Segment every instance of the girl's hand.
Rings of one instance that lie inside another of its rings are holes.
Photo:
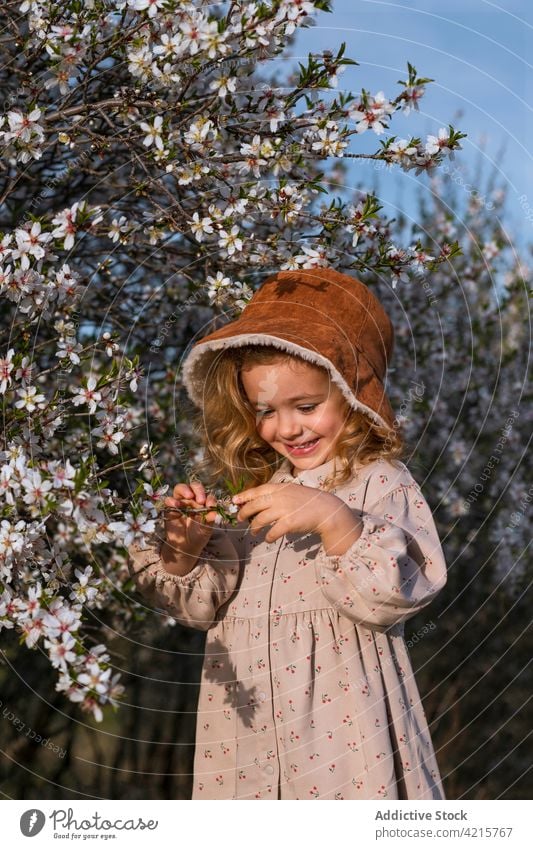
[[[302,533],[317,532],[322,535],[329,532],[339,510],[346,510],[346,503],[332,494],[298,484],[279,483],[277,484],[266,484],[246,490],[233,497],[232,501],[237,504],[243,504],[237,516],[240,521],[255,516],[250,523],[251,533],[255,533],[261,528],[268,525],[273,525],[265,536],[265,542],[272,542],[290,532],[298,532]]]
[[[165,510],[164,514],[167,549],[172,549],[174,559],[178,560],[182,556],[198,556],[213,533],[213,525],[218,519],[218,514],[215,510],[207,513],[203,522],[201,514],[187,516],[173,510]],[[181,506],[191,508],[209,507],[216,505],[216,498],[212,495],[207,495],[202,484],[198,482],[194,482],[189,485],[184,482],[174,486],[173,497],[166,497],[164,503],[165,507],[179,508]]]

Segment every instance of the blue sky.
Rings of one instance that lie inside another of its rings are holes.
[[[465,179],[471,181],[477,161],[482,158],[481,192],[504,144],[505,150],[498,167],[497,185],[507,185],[508,193],[506,224],[517,247],[533,242],[533,223],[524,212],[523,194],[533,211],[532,115],[533,5],[529,0],[506,0],[505,6],[483,0],[417,0],[401,3],[378,0],[333,0],[333,14],[318,13],[314,27],[300,31],[292,52],[294,59],[323,48],[335,49],[346,41],[346,55],[358,61],[360,65],[349,67],[339,79],[339,86],[358,94],[362,87],[374,94],[382,89],[391,100],[400,92],[397,79],[407,79],[407,60],[415,66],[419,75],[433,78],[420,105],[420,112],[408,117],[395,113],[384,136],[368,132],[353,141],[352,151],[370,152],[378,148],[380,140],[391,134],[401,137],[416,135],[423,139],[449,123],[467,133],[453,166],[466,166]],[[394,169],[388,174],[380,169],[378,188],[384,214],[393,216],[399,204],[409,216],[414,213],[413,194],[417,185],[428,186],[428,177]],[[363,179],[367,188],[372,188],[375,173],[360,159],[353,164],[354,183]]]

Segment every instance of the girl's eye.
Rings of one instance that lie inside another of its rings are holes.
[[[309,414],[311,412],[317,407],[317,404],[307,405],[296,408],[301,411],[305,414]],[[258,416],[261,418],[263,418],[272,412],[269,410],[263,410],[261,411],[256,411]]]

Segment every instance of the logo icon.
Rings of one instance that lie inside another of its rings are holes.
[[[28,837],[32,837],[38,834],[42,829],[45,823],[45,815],[40,809],[29,809],[23,813],[20,819],[20,828],[23,835]]]

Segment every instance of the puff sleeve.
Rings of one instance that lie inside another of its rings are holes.
[[[323,545],[319,546],[315,560],[316,578],[326,598],[345,616],[356,623],[379,631],[406,620],[428,605],[446,584],[447,574],[445,559],[431,510],[418,485],[401,485],[371,505],[369,511],[356,511],[363,522],[363,530],[360,537],[343,555],[326,556]]]
[[[164,535],[159,521],[152,537],[156,540],[144,550],[136,543],[129,544],[127,551],[129,555],[128,568],[136,586],[149,603],[166,610],[180,624],[199,630],[207,630],[214,624],[218,609],[231,597],[237,586],[241,564],[240,545],[244,531],[242,527],[215,528],[193,569],[185,575],[179,576],[167,572],[161,559],[160,552]]]

